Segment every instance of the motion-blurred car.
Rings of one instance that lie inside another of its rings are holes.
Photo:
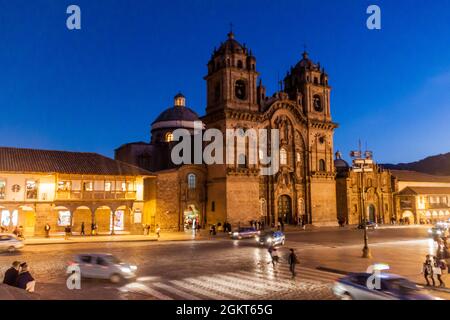
[[[354,273],[337,280],[333,287],[333,291],[335,295],[343,300],[434,300],[438,299],[416,286],[417,285],[405,278],[397,275],[386,273],[382,273],[378,275],[380,282],[380,288],[370,289],[367,284],[367,280],[373,274],[369,273]]]
[[[129,264],[121,261],[117,258],[110,254],[80,254],[75,257],[74,261],[69,263],[69,265],[76,265],[80,266],[81,278],[109,279],[113,283],[119,283],[126,279],[132,279],[136,277],[137,266]]]
[[[284,245],[285,243],[285,236],[283,232],[279,231],[272,231],[264,233],[260,236],[258,236],[255,238],[257,242],[261,245],[270,246]]]
[[[260,233],[261,232],[252,227],[242,227],[230,233],[231,238],[233,239],[237,239],[252,238],[258,236]]]
[[[428,235],[432,238],[437,238],[441,237],[448,236],[449,230],[446,226],[438,224],[437,225],[429,229],[428,230]]]
[[[13,252],[21,249],[25,246],[24,245],[23,241],[19,239],[13,234],[0,234],[0,251],[4,251]]]
[[[378,228],[378,224],[374,222],[370,221],[367,221],[365,224],[367,229],[371,229],[374,230]],[[364,223],[360,223],[358,226],[358,229],[364,229]]]

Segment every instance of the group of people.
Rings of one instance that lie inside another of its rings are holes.
[[[439,287],[445,287],[445,283],[442,279],[442,275],[446,272],[450,275],[450,252],[447,241],[447,237],[440,238],[436,238],[438,247],[435,255],[426,254],[426,259],[423,265],[422,272],[426,281],[427,286],[436,286],[435,276],[439,282]],[[431,279],[431,284],[429,283]]]
[[[287,261],[288,262],[290,271],[292,275],[292,279],[296,277],[296,266],[299,262],[299,260],[293,248],[289,249],[290,252]],[[268,263],[272,263],[273,267],[275,268],[280,261],[280,257],[279,257],[277,248],[275,247],[269,246],[268,251],[271,258],[271,261]]]
[[[264,222],[265,221],[250,221],[250,225],[257,230],[264,230],[265,227]]]
[[[9,269],[5,273],[3,283],[7,285],[16,287],[25,290],[29,292],[34,292],[35,288],[36,281],[32,276],[29,270],[27,263],[25,262],[14,261]]]
[[[67,241],[72,234],[72,227],[71,225],[66,225],[64,228],[65,238]],[[44,227],[45,235],[46,238],[49,238],[50,236],[51,227],[49,223],[46,223]],[[82,222],[80,228],[80,234],[81,236],[85,236],[85,224],[86,223]],[[96,233],[97,225],[94,223],[92,223],[91,226],[91,235],[95,235]]]
[[[144,235],[150,235],[151,227],[151,225],[147,224],[146,223],[143,227],[144,231]],[[157,224],[155,229],[155,233],[156,233],[158,240],[160,237],[160,232],[161,230],[159,224]]]
[[[14,230],[11,232],[19,238],[24,239],[23,226],[16,226],[12,229]],[[8,233],[9,231],[9,227],[2,225],[0,227],[0,232],[3,233]]]

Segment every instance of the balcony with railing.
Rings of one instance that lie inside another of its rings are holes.
[[[71,191],[56,191],[56,200],[81,200],[85,201],[94,200],[136,200],[136,191],[112,191],[108,192],[104,191],[77,191],[73,190]]]

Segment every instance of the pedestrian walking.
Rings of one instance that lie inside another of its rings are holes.
[[[45,232],[46,239],[47,238],[49,238],[50,230],[51,228],[49,224],[47,222],[44,228]]]
[[[269,254],[271,258],[271,262],[274,268],[275,268],[279,261],[278,251],[277,251],[276,247],[269,247],[268,250]]]
[[[433,271],[433,275],[437,275],[436,276],[439,282],[439,287],[445,287],[445,284],[442,279],[442,269],[446,270],[445,269],[446,267],[444,262],[442,261],[444,260],[439,260],[434,257]]]
[[[91,223],[91,234],[92,236],[95,235],[95,223]]]
[[[70,227],[68,225],[66,226],[65,227],[65,240],[68,240],[69,238],[70,231]]]
[[[160,237],[160,230],[161,232],[159,225],[156,226],[156,232],[158,240]]]
[[[424,263],[423,264],[422,272],[426,281],[426,285],[430,287],[430,283],[429,279],[431,279],[433,287],[435,286],[435,282],[433,274],[433,263],[431,255],[426,255],[426,259]]]
[[[3,283],[10,286],[15,286],[19,273],[20,267],[20,263],[19,261],[15,261],[11,264],[13,265],[6,271],[4,276]]]
[[[28,265],[25,261],[24,263],[20,264],[20,270],[16,283],[16,287],[23,289],[29,292],[34,292],[35,288],[35,280],[29,271]]]
[[[85,225],[83,221],[81,224],[81,230],[80,234],[83,236],[85,236]]]
[[[288,261],[291,273],[292,273],[292,278],[295,278],[296,274],[295,270],[296,266],[297,263],[299,262],[297,257],[295,253],[293,248],[291,248],[290,251],[289,258],[288,256]]]
[[[281,229],[281,223],[282,222],[278,221],[277,228],[278,231],[282,230]]]

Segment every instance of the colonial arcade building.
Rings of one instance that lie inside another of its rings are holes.
[[[284,80],[284,88],[270,96],[266,96],[266,90],[259,78],[255,57],[250,49],[238,42],[231,31],[227,39],[213,52],[207,65],[206,84],[206,114],[201,118],[185,105],[185,96],[177,95],[173,106],[163,112],[152,124],[151,139],[149,143],[141,142],[126,144],[116,150],[116,159],[136,165],[155,173],[157,198],[156,219],[163,229],[183,229],[195,222],[204,224],[215,224],[226,221],[234,225],[263,220],[269,224],[281,221],[288,224],[296,224],[300,217],[307,224],[322,225],[337,225],[333,136],[337,124],[332,121],[328,75],[319,63],[313,62],[305,51],[299,62],[289,70]],[[280,129],[280,170],[273,176],[260,176],[260,164],[250,164],[248,150],[242,154],[237,155],[236,159],[244,159],[243,163],[175,166],[170,159],[170,153],[174,144],[172,132],[178,128],[191,129],[194,121],[202,120],[205,129],[216,128],[225,134],[226,129]]]
[[[51,232],[63,232],[66,225],[73,225],[72,231],[77,235],[81,230],[81,225],[84,221],[86,234],[90,232],[92,224],[96,224],[98,233],[142,233],[142,221],[151,219],[147,216],[151,209],[147,207],[144,195],[144,179],[152,179],[152,175],[146,170],[93,153],[87,153],[8,148],[1,147],[0,152],[0,209],[1,225],[10,231],[17,226],[22,226],[25,236],[41,235],[45,233],[44,227],[47,222],[51,227]]]

